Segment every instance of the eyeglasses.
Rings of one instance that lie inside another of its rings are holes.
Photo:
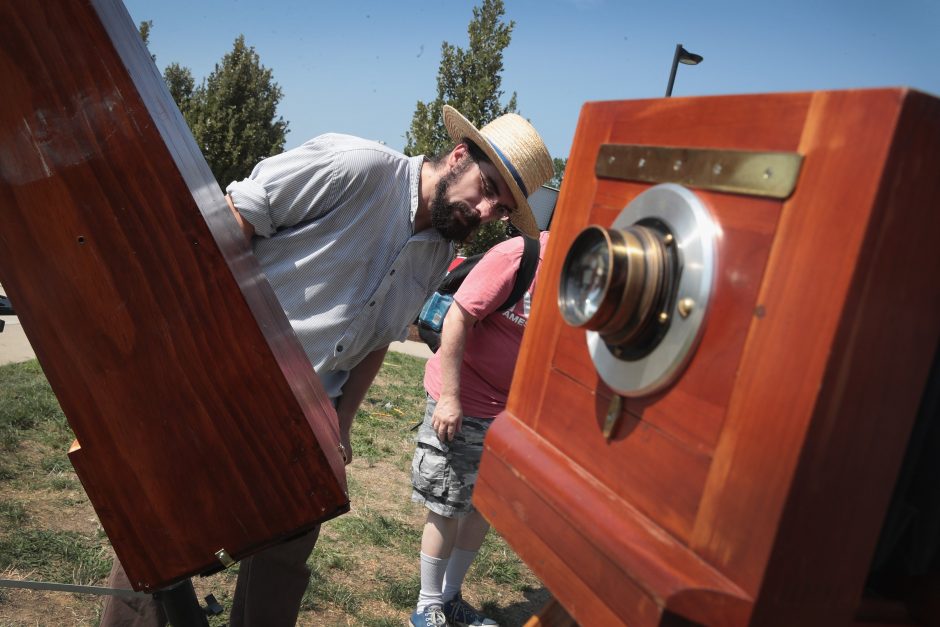
[[[491,185],[484,174],[481,165],[477,163],[481,186],[481,191],[483,198],[489,202],[492,207],[494,207],[501,217],[507,217],[512,213],[512,209],[499,202],[499,195],[494,185]]]

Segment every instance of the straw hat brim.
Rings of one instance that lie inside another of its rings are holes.
[[[508,169],[485,136],[468,120],[454,108],[448,105],[443,105],[443,112],[444,123],[448,133],[455,142],[460,142],[465,138],[472,140],[486,155],[499,172],[512,194],[516,204],[516,208],[510,215],[510,220],[515,227],[531,237],[539,237],[539,227],[526,197]]]

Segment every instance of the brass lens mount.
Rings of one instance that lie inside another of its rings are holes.
[[[625,396],[640,396],[661,389],[677,376],[699,339],[709,302],[716,269],[716,240],[721,233],[701,200],[687,189],[675,184],[664,184],[653,187],[636,197],[621,213],[609,228],[597,225],[589,225],[575,238],[563,263],[558,295],[558,305],[564,321],[574,327],[585,329],[589,350],[599,374],[612,389]]]

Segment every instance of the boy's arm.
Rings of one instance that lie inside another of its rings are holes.
[[[442,389],[432,419],[432,426],[441,441],[451,441],[460,430],[462,421],[462,409],[460,399],[460,373],[467,336],[477,319],[463,309],[455,300],[451,305],[444,320],[441,337],[441,345],[438,352],[442,381]]]

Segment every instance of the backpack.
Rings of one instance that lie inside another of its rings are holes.
[[[444,277],[434,292],[426,301],[420,313],[416,324],[420,338],[435,352],[439,349],[443,322],[455,294],[466,277],[482,258],[485,252],[467,258]],[[524,244],[523,252],[513,288],[506,300],[496,311],[504,311],[514,306],[529,288],[534,278],[539,259],[540,244],[538,239],[522,235]]]

